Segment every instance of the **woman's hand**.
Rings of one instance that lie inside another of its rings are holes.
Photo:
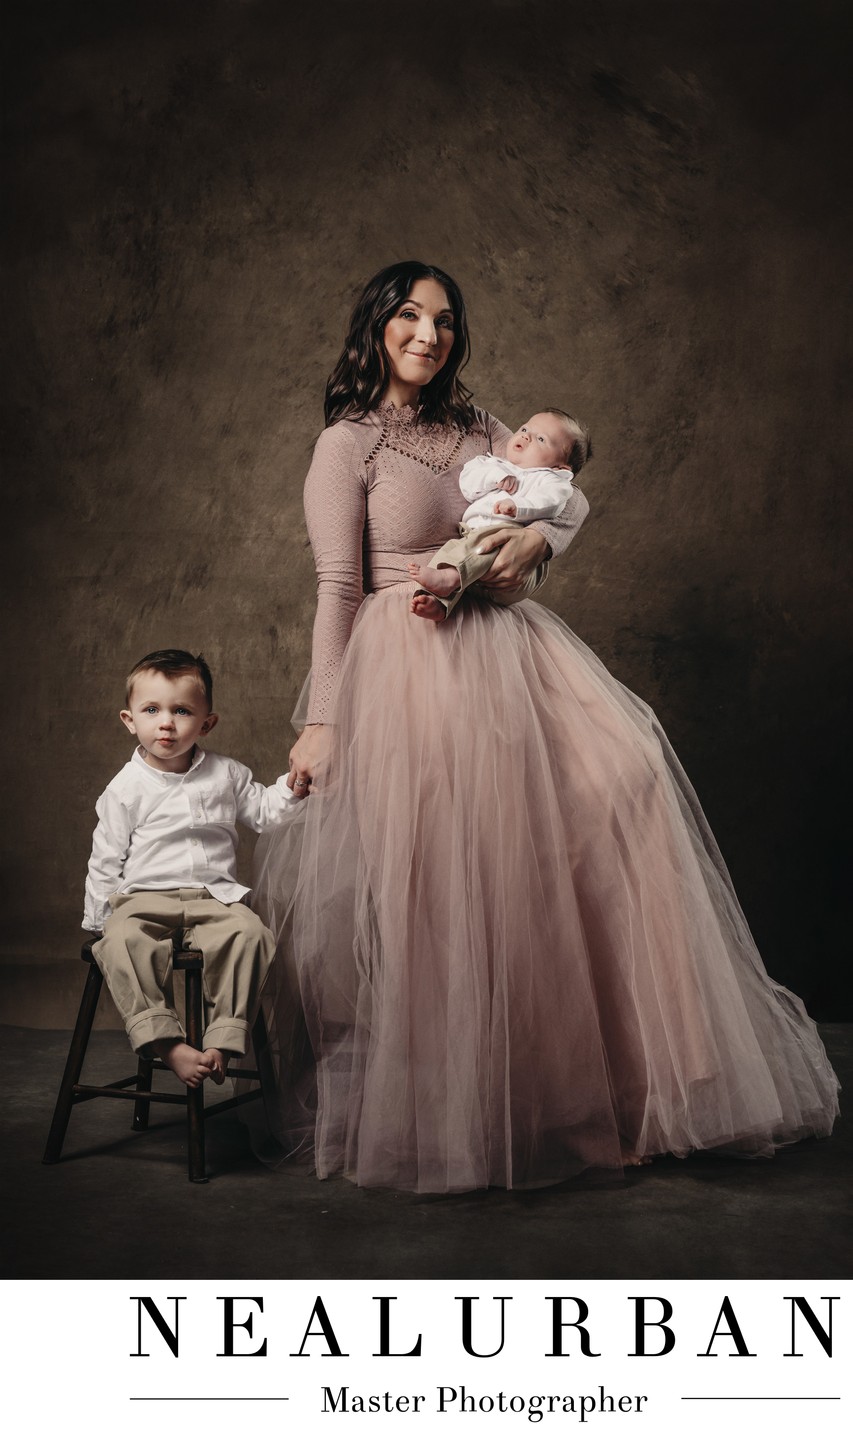
[[[327,755],[329,747],[329,730],[324,724],[313,724],[305,727],[290,752],[290,769],[286,783],[293,791],[296,798],[301,799],[310,795],[311,785],[317,772]]]
[[[503,591],[513,591],[520,588],[525,578],[551,555],[547,540],[533,527],[508,527],[486,537],[477,545],[480,552],[487,553],[500,549],[488,574],[480,581],[484,586]]]

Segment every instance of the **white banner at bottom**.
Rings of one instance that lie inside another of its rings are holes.
[[[317,1281],[142,1281],[10,1282],[5,1285],[4,1348],[14,1408],[45,1428],[55,1422],[68,1435],[146,1435],[164,1425],[257,1421],[279,1432],[351,1429],[454,1432],[587,1429],[592,1432],[748,1431],[801,1432],[810,1426],[829,1433],[850,1428],[850,1332],[848,1283],[828,1281]]]

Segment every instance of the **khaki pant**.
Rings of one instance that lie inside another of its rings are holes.
[[[481,555],[476,550],[481,540],[507,526],[512,526],[513,520],[505,518],[501,521],[485,527],[471,528],[464,523],[460,524],[460,537],[447,541],[430,560],[429,567],[455,567],[459,574],[460,588],[448,598],[435,597],[449,615],[467,589],[476,584],[488,573],[500,549]],[[546,581],[549,564],[544,560],[524,581],[521,589],[505,592],[484,587],[478,595],[502,606],[510,606],[532,595]]]
[[[172,933],[183,928],[186,944],[203,953],[203,992],[204,1046],[245,1054],[252,1023],[257,1013],[261,991],[274,956],[274,939],[257,915],[241,903],[226,905],[213,898],[205,889],[192,888],[163,891],[142,891],[112,897],[113,913],[105,922],[103,937],[93,946],[93,953],[127,1031],[133,1049],[138,1052],[157,1039],[185,1039],[185,1032],[174,1006],[172,978]]]

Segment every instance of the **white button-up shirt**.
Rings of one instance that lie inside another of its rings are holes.
[[[494,514],[494,505],[498,498],[507,498],[516,505],[516,514],[510,522],[527,523],[559,516],[572,493],[572,469],[557,469],[544,467],[522,468],[507,459],[488,454],[477,456],[466,463],[460,472],[459,487],[470,503],[461,520],[471,529],[505,522],[504,516]],[[515,493],[498,492],[498,485],[505,476],[514,476],[519,482]]]
[[[231,904],[246,896],[250,890],[236,882],[237,821],[258,832],[287,821],[301,806],[281,775],[271,788],[253,781],[251,770],[236,760],[197,748],[187,773],[164,772],[146,763],[139,748],[108,786],[95,805],[99,820],[94,836],[85,889],[84,929],[100,931],[110,911],[109,899],[114,893],[204,887],[218,900]]]

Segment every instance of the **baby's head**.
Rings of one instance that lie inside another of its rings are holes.
[[[508,441],[506,455],[511,462],[522,468],[542,467],[572,470],[575,477],[592,455],[592,445],[589,430],[571,415],[558,408],[548,408],[536,414],[516,431]]]
[[[201,655],[195,656],[184,650],[160,650],[147,655],[134,666],[127,679],[126,707],[120,714],[122,722],[138,740],[146,762],[162,771],[185,772],[191,764],[196,740],[211,731],[219,718],[212,708],[212,679],[209,667]]]

